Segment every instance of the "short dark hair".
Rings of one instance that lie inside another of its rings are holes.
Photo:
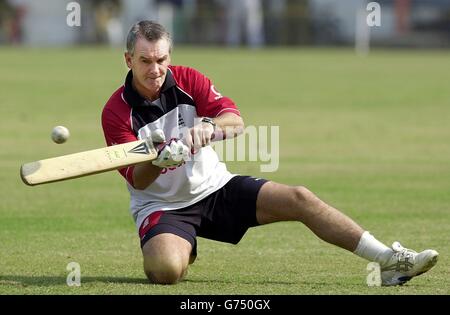
[[[127,52],[132,55],[134,52],[135,45],[138,38],[142,37],[149,41],[155,41],[165,38],[169,43],[169,53],[172,49],[172,40],[169,32],[166,31],[164,27],[160,24],[153,21],[143,20],[136,23],[131,27],[129,32],[128,32],[126,44]]]

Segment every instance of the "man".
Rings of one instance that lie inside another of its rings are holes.
[[[103,109],[102,124],[108,145],[149,137],[155,142],[159,142],[158,148],[159,154],[156,160],[121,169],[120,173],[126,179],[131,198],[131,211],[139,233],[144,262],[144,270],[151,283],[173,284],[183,279],[189,265],[196,257],[197,236],[235,244],[239,242],[248,228],[280,221],[300,221],[321,239],[345,249],[363,258],[380,263],[382,285],[395,285],[402,284],[433,267],[437,261],[438,253],[432,249],[418,253],[404,248],[396,241],[391,249],[381,243],[347,216],[322,201],[304,186],[295,187],[246,176],[239,176],[229,173],[209,144],[212,140],[216,141],[242,133],[244,125],[238,109],[232,100],[220,94],[208,78],[192,68],[170,65],[170,56],[172,45],[170,37],[161,25],[150,21],[141,21],[132,26],[127,38],[126,63],[130,70],[123,85],[111,97]]]

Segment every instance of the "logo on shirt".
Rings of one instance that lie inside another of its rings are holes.
[[[178,126],[181,127],[185,126],[185,123],[183,117],[182,118],[181,113],[178,113]]]
[[[211,92],[215,94],[216,96],[215,95],[214,100],[218,100],[222,98],[223,96],[215,89],[214,85],[211,85]]]

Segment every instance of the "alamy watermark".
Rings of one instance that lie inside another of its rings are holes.
[[[279,126],[247,126],[244,131],[240,136],[225,140],[226,141],[213,142],[212,145],[218,156],[221,161],[244,161],[261,162],[260,167],[260,172],[274,172],[278,170],[279,164]]]
[[[80,27],[81,25],[81,7],[79,3],[77,2],[69,2],[66,7],[66,11],[70,11],[67,15],[66,20],[66,24],[70,27],[76,27],[74,26]]]
[[[66,282],[68,286],[81,286],[81,268],[79,263],[75,262],[71,262],[67,264],[66,269],[69,273],[66,278]]]
[[[220,161],[227,162],[243,161],[260,162],[260,172],[273,172],[277,171],[279,166],[280,136],[280,130],[279,126],[254,126],[250,125],[239,132],[232,127],[228,127],[218,133],[211,143],[211,147],[215,150]],[[175,128],[170,132],[165,132],[166,141],[172,137],[180,139],[187,144],[191,128],[185,126]],[[184,157],[184,161],[195,161],[200,163],[209,158],[209,156],[200,151],[201,146],[196,144],[194,138],[193,148],[188,156]],[[139,131],[139,139],[149,138],[152,132],[147,125]],[[162,173],[174,170],[178,167],[171,167],[163,169]],[[182,122],[183,126],[186,123]],[[198,124],[193,125],[198,126]]]
[[[379,3],[377,2],[371,2],[367,4],[366,9],[366,10],[371,12],[366,16],[366,22],[369,27],[380,26],[381,26],[381,7]]]
[[[369,264],[368,262],[366,269],[369,273],[366,279],[366,282],[368,286],[372,287],[377,286],[377,287],[381,286],[382,281],[381,280],[381,271],[379,263],[374,262],[370,262]]]

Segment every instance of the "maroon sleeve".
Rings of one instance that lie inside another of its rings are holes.
[[[132,130],[131,126],[130,115],[130,111],[123,110],[113,111],[107,104],[104,109],[102,113],[102,125],[105,138],[106,142],[108,146],[129,142],[137,140],[137,138]],[[118,170],[123,177],[133,186],[133,172],[134,166],[130,166]]]
[[[231,99],[220,94],[220,93],[211,81],[204,75],[195,69],[184,67],[179,67],[182,73],[177,80],[178,85],[191,96],[196,104],[197,114],[200,116],[212,117],[213,118],[218,116],[226,112],[231,112],[240,116],[240,112],[235,104]]]

